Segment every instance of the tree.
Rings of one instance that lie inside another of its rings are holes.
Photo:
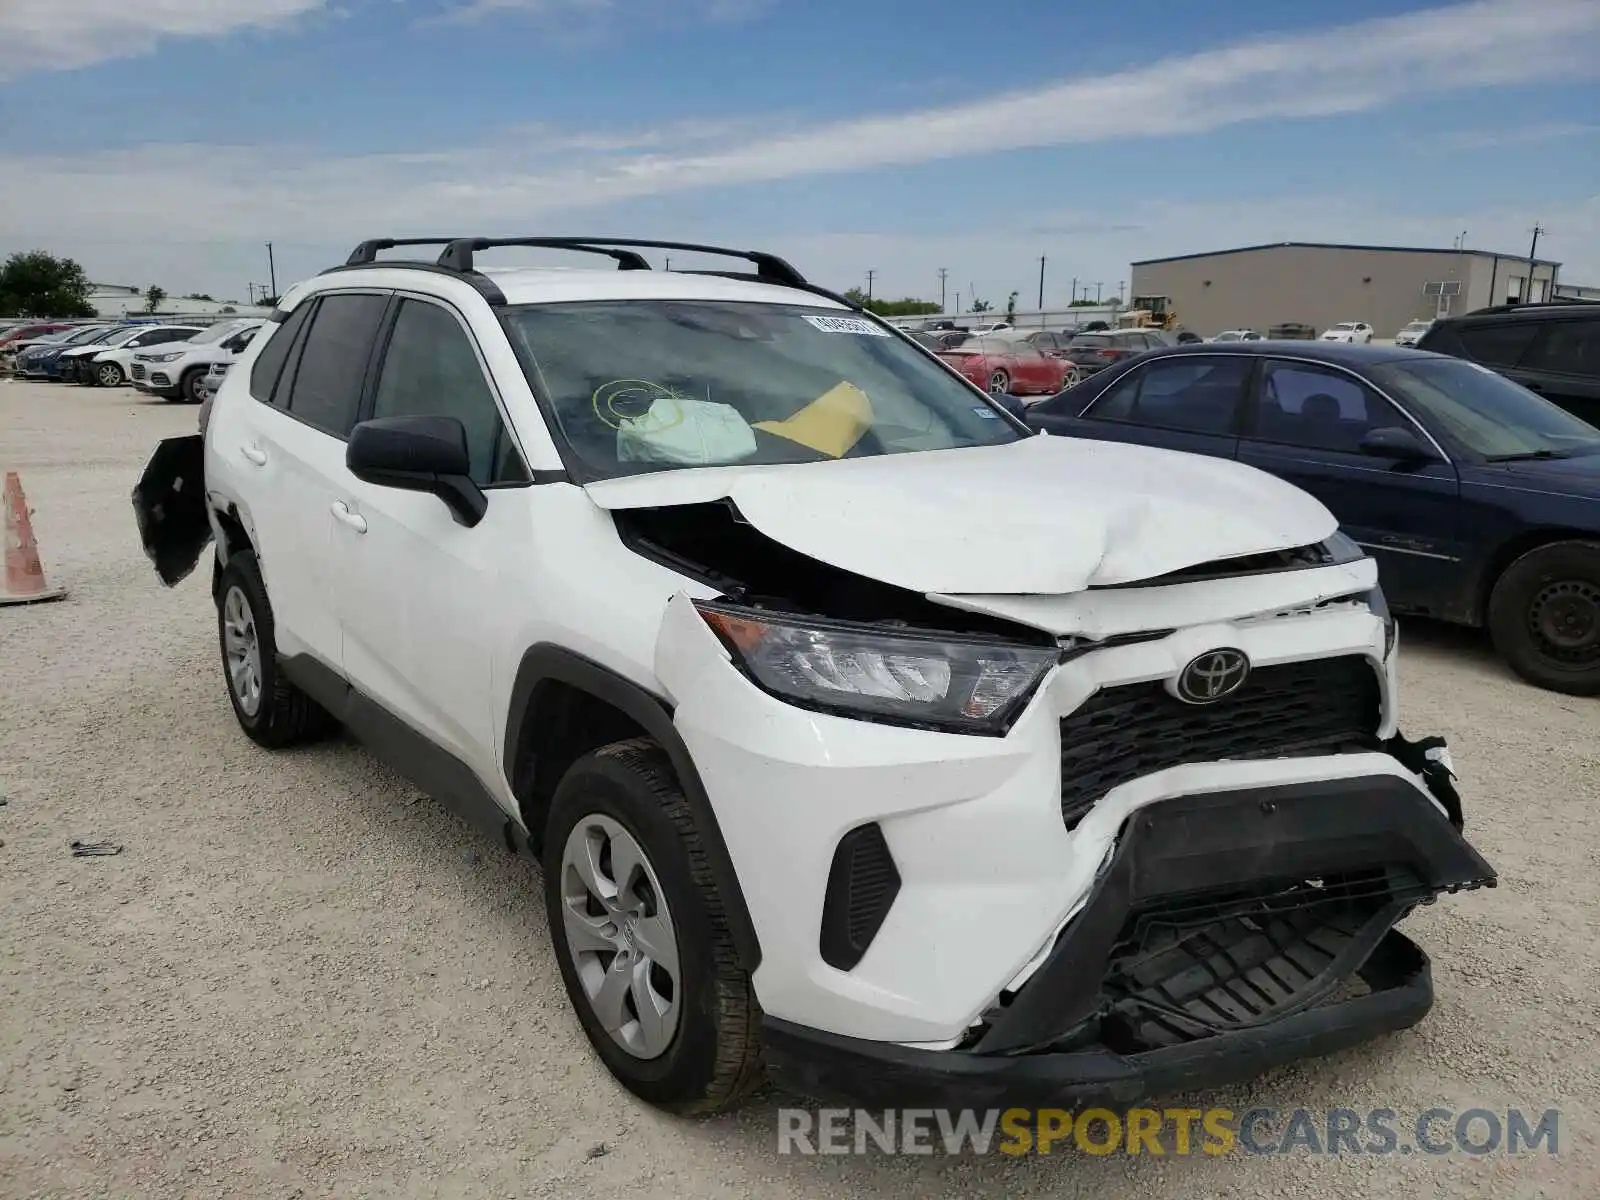
[[[1071,302],[1070,307],[1105,307],[1102,303],[1091,299],[1081,298]]]
[[[165,290],[156,285],[150,285],[145,292],[146,301],[145,312],[151,314],[157,313],[162,303],[167,297]]]
[[[908,297],[895,300],[887,300],[869,297],[859,288],[853,288],[843,293],[846,299],[881,316],[894,317],[934,314],[943,311],[938,303]]]
[[[96,316],[95,310],[89,301],[91,286],[82,267],[72,259],[57,257],[43,250],[13,253],[0,269],[0,317],[82,318]]]
[[[207,302],[215,302],[215,298],[209,294],[199,293],[192,293],[183,295],[182,299]]]
[[[227,304],[222,307],[220,311],[223,314],[232,314],[238,312],[235,306],[231,304]]]
[[[992,311],[992,306],[988,301],[980,299],[974,299],[969,310],[971,313],[987,313]]]
[[[1007,305],[1006,316],[1007,323],[1014,323],[1017,308],[1018,292],[1014,291],[1009,294]]]

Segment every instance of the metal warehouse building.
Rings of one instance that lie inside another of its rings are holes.
[[[1390,338],[1411,319],[1468,311],[1513,300],[1541,301],[1550,298],[1559,275],[1559,263],[1535,259],[1528,288],[1529,256],[1475,250],[1285,242],[1132,262],[1131,295],[1170,297],[1181,326],[1206,336],[1237,327],[1265,332],[1273,325],[1297,321],[1321,331],[1340,321],[1365,321],[1373,326],[1377,338]]]

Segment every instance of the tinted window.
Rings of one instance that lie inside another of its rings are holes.
[[[1529,346],[1538,331],[1538,325],[1533,323],[1492,323],[1460,326],[1457,332],[1460,343],[1468,356],[1478,361],[1503,366],[1514,366]]]
[[[1449,443],[1488,458],[1546,452],[1558,454],[1593,453],[1600,445],[1600,430],[1488,368],[1455,359],[1426,358],[1381,364],[1371,369],[1374,379]]]
[[[1547,371],[1591,377],[1600,377],[1600,320],[1568,320],[1548,323],[1544,342],[1528,366]]]
[[[520,460],[512,445],[470,339],[458,320],[442,306],[408,299],[402,303],[384,359],[374,399],[373,418],[431,415],[457,417],[466,431],[472,478],[481,485],[527,479]]]
[[[1194,356],[1162,360],[1125,374],[1084,416],[1093,418],[1185,431],[1224,435],[1232,431],[1236,410],[1250,367],[1250,359]]]
[[[250,386],[251,394],[258,400],[269,403],[285,362],[299,330],[315,305],[313,301],[306,301],[293,310],[282,324],[276,325],[252,367]]]
[[[341,437],[346,436],[355,421],[372,342],[388,302],[385,297],[376,295],[328,295],[321,299],[304,342],[286,408],[302,421]]]
[[[1306,364],[1269,361],[1263,374],[1255,435],[1262,440],[1316,449],[1357,453],[1368,430],[1380,427],[1410,427],[1408,422],[1376,392],[1348,374]]]
[[[1099,348],[1111,345],[1113,340],[1107,335],[1075,335],[1070,342],[1071,347]]]

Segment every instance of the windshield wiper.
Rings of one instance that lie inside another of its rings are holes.
[[[1539,460],[1563,459],[1572,456],[1570,451],[1543,448],[1535,450],[1508,454],[1489,456],[1484,460],[1489,463],[1498,463]]]

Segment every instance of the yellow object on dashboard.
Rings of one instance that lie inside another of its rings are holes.
[[[779,436],[835,458],[842,457],[858,442],[874,421],[870,400],[864,392],[846,380],[841,382],[784,420],[757,422],[754,428]]]

